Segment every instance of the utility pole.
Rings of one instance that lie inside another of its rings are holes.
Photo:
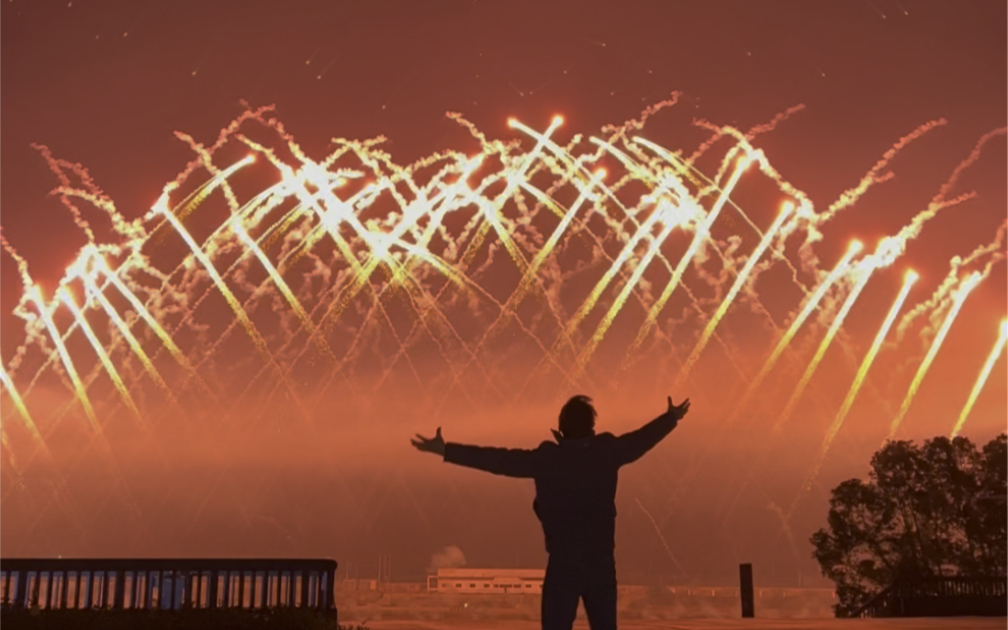
[[[391,565],[391,554],[380,554],[379,557],[378,580],[379,583],[390,583]]]

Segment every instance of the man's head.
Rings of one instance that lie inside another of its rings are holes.
[[[584,395],[577,395],[568,400],[561,410],[559,417],[559,431],[565,439],[576,439],[594,435],[595,420],[597,413],[591,403],[591,398]]]

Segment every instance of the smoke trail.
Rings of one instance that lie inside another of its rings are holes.
[[[659,537],[667,554],[679,571],[681,575],[685,575],[685,572],[675,557],[656,522],[648,510],[643,505],[637,497],[635,499],[638,505],[647,516]]]
[[[980,245],[964,258],[956,256],[951,259],[949,272],[929,298],[912,309],[901,319],[897,327],[897,342],[901,341],[914,320],[926,312],[936,313],[946,309],[951,300],[950,293],[958,283],[962,270],[985,256],[990,256],[983,269],[982,274],[985,278],[995,263],[1005,259],[1008,253],[1005,248],[1005,240],[1008,233],[1008,218],[1000,224],[992,243]],[[921,331],[920,336],[926,345],[931,338],[937,325],[933,320],[930,326]]]

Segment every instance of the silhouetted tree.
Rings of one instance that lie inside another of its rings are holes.
[[[1004,576],[1008,554],[1006,512],[1006,481],[1008,470],[1008,436],[1001,434],[979,450],[966,438],[933,438],[920,447],[909,441],[890,441],[872,457],[868,482],[853,478],[843,482],[832,491],[827,527],[818,531],[810,538],[823,574],[836,583],[838,603],[834,608],[838,616],[849,614],[877,593],[897,580],[912,580],[932,576]]]

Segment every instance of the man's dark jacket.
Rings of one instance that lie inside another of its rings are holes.
[[[670,433],[678,422],[674,414],[663,414],[639,429],[617,437],[608,433],[576,439],[559,439],[559,443],[544,441],[535,449],[511,449],[446,443],[444,461],[500,475],[535,479],[536,495],[533,508],[543,527],[547,552],[551,557],[575,559],[607,556],[611,559],[615,545],[615,499],[619,468],[638,459]]]

